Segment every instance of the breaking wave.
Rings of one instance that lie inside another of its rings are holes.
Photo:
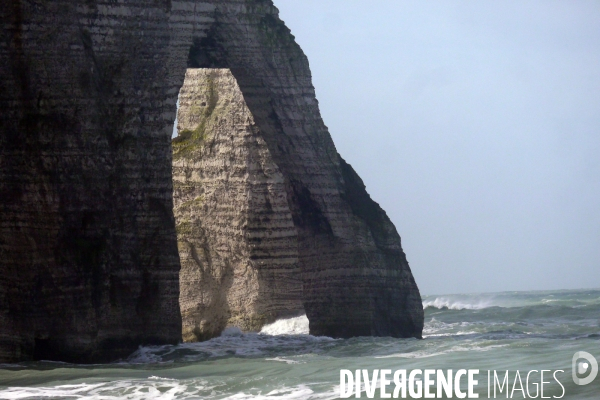
[[[511,308],[539,306],[565,307],[572,308],[582,308],[590,306],[594,307],[600,304],[600,300],[597,290],[588,290],[556,291],[522,292],[511,292],[468,294],[460,294],[437,296],[423,296],[423,309],[474,310],[479,310],[492,307]]]
[[[184,343],[178,345],[148,346],[141,347],[123,363],[130,364],[169,363],[175,360],[187,362],[194,362],[206,360],[213,358],[234,357],[260,357],[265,356],[273,359],[278,356],[296,352],[301,349],[305,353],[319,352],[333,344],[335,340],[326,336],[317,337],[309,335],[308,318],[304,314],[303,316],[278,320],[271,324],[264,326],[260,333],[243,333],[238,327],[230,327],[224,330],[220,336],[204,342]]]
[[[270,335],[285,335],[283,334],[292,335],[309,334],[309,321],[305,314],[298,317],[283,319],[278,320],[272,324],[266,325],[263,327],[260,333]]]
[[[423,301],[423,309],[431,308],[457,310],[474,310],[486,308],[492,306],[491,301],[479,300],[472,303],[461,300],[457,300],[444,297],[438,297],[432,300],[427,300]]]
[[[29,400],[47,399],[112,400],[124,399],[137,400],[245,400],[256,399],[299,400],[336,399],[339,394],[339,369],[431,369],[454,365],[466,368],[489,365],[496,369],[539,369],[540,364],[559,366],[570,364],[573,353],[583,350],[595,353],[600,347],[600,290],[522,292],[423,296],[425,323],[422,340],[385,337],[359,337],[348,339],[310,336],[306,316],[282,319],[264,327],[261,332],[245,333],[234,327],[226,329],[221,336],[199,343],[141,347],[128,358],[119,362],[94,366],[43,362],[26,362],[16,365],[0,365],[0,399]],[[590,385],[579,395],[578,399],[597,399],[597,387]]]

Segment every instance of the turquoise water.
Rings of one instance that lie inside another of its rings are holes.
[[[142,348],[125,360],[111,364],[86,366],[47,362],[0,365],[0,399],[290,399],[334,399],[339,397],[340,369],[367,369],[371,374],[374,369],[406,370],[425,369],[479,369],[477,392],[481,398],[487,398],[487,370],[496,370],[502,381],[507,369],[511,390],[518,370],[526,387],[525,377],[530,370],[564,370],[556,375],[560,385],[548,374],[544,396],[555,396],[567,399],[600,399],[600,376],[589,385],[581,386],[575,385],[571,376],[572,358],[575,352],[584,351],[590,353],[600,360],[600,290],[541,292],[511,292],[488,294],[433,296],[424,296],[425,320],[424,340],[381,338],[355,338],[346,340],[306,335],[308,321],[304,317],[276,322],[259,334],[244,334],[231,328],[221,337],[202,343]],[[529,387],[531,395],[535,395],[535,382],[541,379],[534,372]],[[511,398],[528,398],[526,391],[518,391]],[[506,398],[506,391],[497,398]]]

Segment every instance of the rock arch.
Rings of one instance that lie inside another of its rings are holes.
[[[307,60],[270,0],[188,1],[162,0],[115,1],[107,0],[38,2],[31,0],[16,0],[0,4],[0,19],[6,28],[0,34],[0,108],[0,264],[0,361],[51,359],[82,362],[111,360],[125,355],[141,344],[176,343],[181,340],[181,318],[179,306],[179,262],[173,213],[170,133],[175,111],[176,98],[187,67],[229,68],[237,81],[268,150],[284,178],[289,207],[298,238],[298,260],[303,286],[303,302],[313,333],[343,337],[361,335],[421,336],[423,317],[419,293],[400,245],[400,238],[384,212],[369,198],[359,177],[337,153],[319,113]]]

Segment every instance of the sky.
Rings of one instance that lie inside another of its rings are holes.
[[[600,288],[600,22],[600,1],[510,1],[274,0],[285,22],[308,57],[321,113],[339,152],[361,176],[372,198],[386,211],[402,237],[402,244],[422,295],[436,294],[589,288]]]

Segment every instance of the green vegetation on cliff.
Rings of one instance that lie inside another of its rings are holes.
[[[177,133],[179,135],[172,140],[173,155],[173,159],[190,158],[195,150],[201,149],[206,142],[207,138],[207,128],[213,123],[217,121],[218,109],[217,110],[218,92],[215,86],[213,77],[209,76],[205,81],[205,86],[202,88],[207,97],[207,101],[203,102],[198,106],[191,107],[191,114],[197,115],[200,122],[194,129],[184,129]]]

